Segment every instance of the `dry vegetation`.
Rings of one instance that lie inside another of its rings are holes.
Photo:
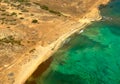
[[[0,77],[0,84],[13,84],[17,75],[20,71],[21,67],[22,66],[32,60],[32,55],[28,55],[35,51],[36,46],[46,47],[53,42],[59,38],[59,37],[67,32],[71,31],[73,27],[70,27],[79,23],[78,20],[83,17],[86,13],[91,12],[92,8],[96,6],[94,4],[99,5],[95,3],[102,1],[100,0],[49,0],[51,1],[45,0],[0,0]]]

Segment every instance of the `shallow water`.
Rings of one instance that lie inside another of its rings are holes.
[[[41,75],[35,79],[36,83],[39,84],[120,84],[120,23],[120,0],[114,0],[107,6],[101,9],[101,14],[106,17],[113,18],[111,19],[105,18],[101,21],[97,22],[95,22],[91,25],[86,28],[82,34],[78,35],[74,35],[71,40],[71,41],[66,44],[55,53],[53,57],[53,60],[47,70]]]

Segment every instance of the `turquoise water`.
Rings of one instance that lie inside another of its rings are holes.
[[[101,9],[101,14],[106,17],[110,17],[109,18],[105,18],[101,21],[97,22],[95,22],[91,25],[86,28],[82,34],[72,36],[71,41],[66,44],[55,53],[53,57],[54,57],[52,62],[48,69],[39,77],[36,80],[37,84],[120,84],[120,23],[120,0],[114,0],[107,6]]]

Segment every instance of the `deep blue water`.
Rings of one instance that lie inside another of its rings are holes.
[[[105,7],[103,8],[102,6],[101,13],[103,17],[104,15],[104,19],[98,22],[95,22],[91,25],[87,27],[84,31],[84,32],[79,35],[75,35],[71,37],[71,40],[56,52],[53,57],[53,61],[52,62],[48,68],[40,77],[36,78],[36,83],[39,84],[120,84],[120,0],[114,0]]]

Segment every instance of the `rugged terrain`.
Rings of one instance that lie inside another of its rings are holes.
[[[90,24],[92,20],[93,21],[101,19],[101,17],[99,14],[98,6],[102,4],[106,4],[109,0],[68,0],[70,1],[64,0],[29,0],[31,1],[25,0],[0,0],[0,52],[0,84],[24,84],[24,83],[28,77],[32,74],[39,64],[40,64],[50,57],[59,47],[62,43],[68,37],[72,34],[82,29],[88,24]]]

